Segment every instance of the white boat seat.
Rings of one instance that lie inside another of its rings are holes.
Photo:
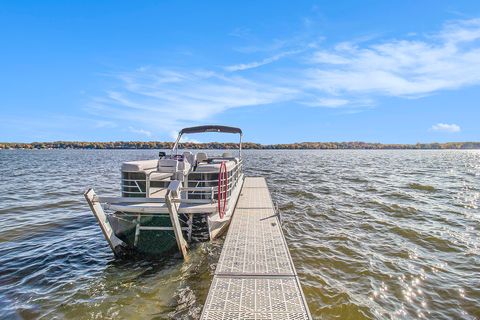
[[[192,154],[191,152],[187,151],[188,152],[184,152],[183,155],[184,161],[188,161],[191,165],[195,164],[196,159],[196,155]]]
[[[140,160],[138,161],[131,161],[122,163],[121,171],[124,172],[140,172],[153,170],[157,168],[158,160]]]
[[[222,154],[222,158],[233,158],[232,154],[229,152],[225,152]]]
[[[197,167],[196,172],[211,173],[215,173],[219,172],[221,164],[221,162],[214,162],[209,164],[205,163],[200,163]],[[227,171],[232,171],[236,164],[236,162],[232,160],[227,160],[229,161],[225,161]]]
[[[158,162],[158,172],[163,173],[168,173],[173,174],[179,172],[184,173],[182,174],[187,174],[192,166],[187,158],[182,161],[177,160],[173,159],[160,159]]]
[[[157,172],[152,172],[150,175],[150,181],[158,181],[166,179],[173,176],[173,173]]]
[[[199,163],[207,160],[208,158],[207,154],[203,152],[198,152],[196,158],[197,162],[199,162]]]
[[[184,160],[183,161],[179,161],[178,166],[179,171],[183,171],[184,175],[185,173],[186,175],[192,166],[188,160],[184,158]]]
[[[173,159],[162,159],[158,160],[158,171],[164,173],[174,173],[178,171],[178,161]]]

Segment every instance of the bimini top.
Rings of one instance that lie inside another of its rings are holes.
[[[215,132],[221,132],[238,134],[242,135],[242,130],[239,128],[226,126],[216,125],[203,125],[205,126],[200,126],[185,128],[180,131],[179,134],[180,135],[192,133]]]

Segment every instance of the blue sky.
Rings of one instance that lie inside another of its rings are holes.
[[[246,140],[263,143],[284,143],[306,141],[356,141],[402,143],[480,140],[480,2],[473,1],[378,1],[57,1],[4,1],[0,7],[0,140],[22,142],[62,140],[102,141],[121,140],[170,140],[180,127],[204,124],[223,124],[243,127]]]

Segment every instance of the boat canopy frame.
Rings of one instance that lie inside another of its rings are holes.
[[[178,150],[178,145],[180,142],[181,138],[184,134],[201,133],[215,132],[224,133],[228,133],[239,134],[240,138],[239,139],[239,156],[241,159],[242,145],[242,141],[243,133],[240,128],[220,125],[202,125],[204,126],[199,126],[184,128],[180,131],[178,135],[174,145],[172,149],[172,155],[177,154]]]

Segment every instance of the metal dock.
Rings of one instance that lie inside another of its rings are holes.
[[[280,221],[273,204],[265,179],[261,177],[247,177],[244,182],[214,276],[202,314],[201,319],[260,319],[283,320],[312,319],[282,231]]]

